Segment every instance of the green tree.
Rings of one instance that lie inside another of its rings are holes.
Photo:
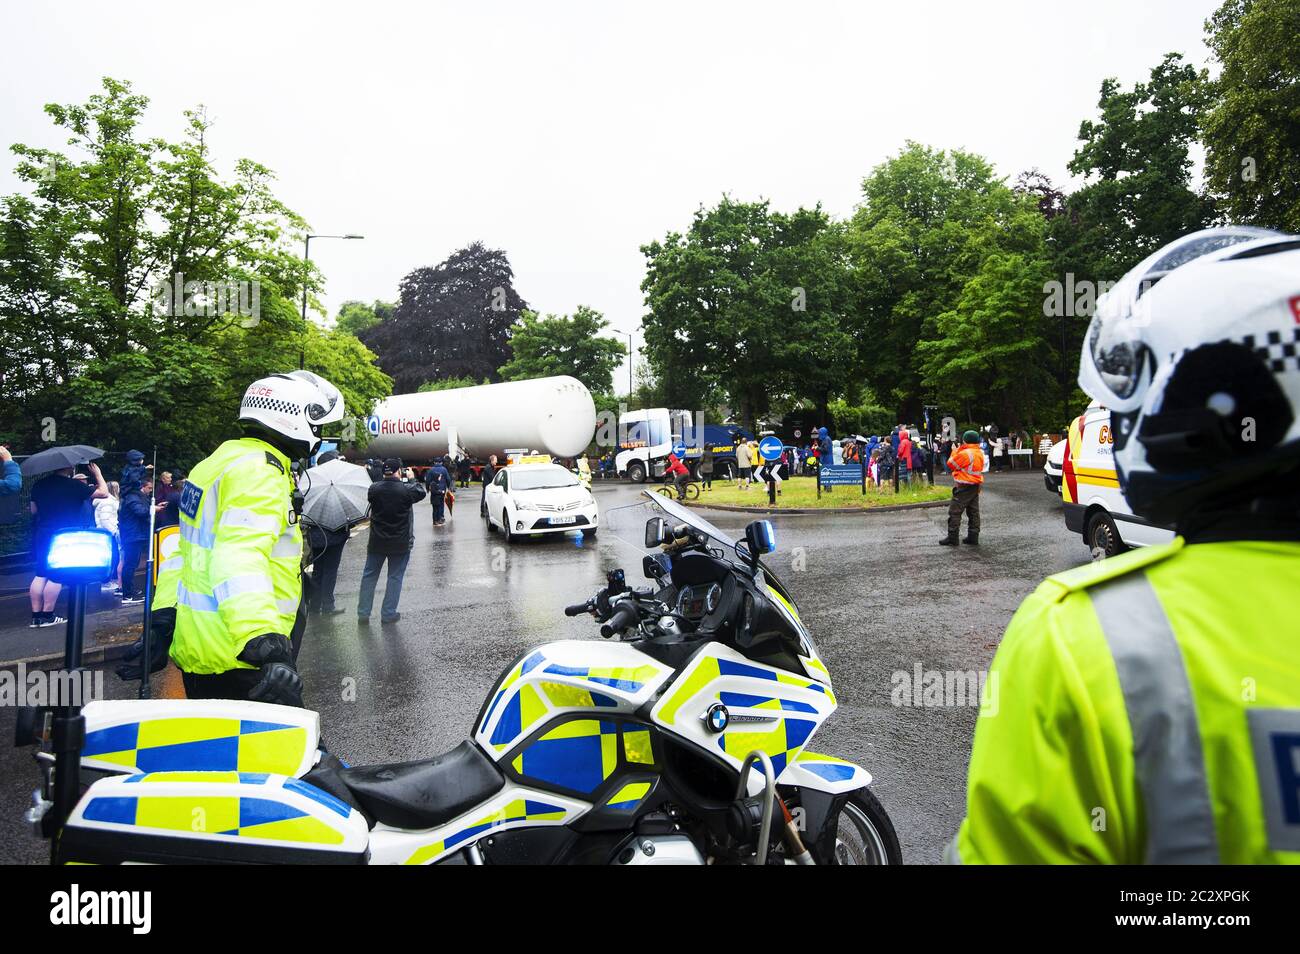
[[[957,314],[964,289],[993,255],[1019,256],[1027,262],[1042,254],[1043,226],[1032,199],[1011,190],[983,157],[960,150],[946,152],[910,142],[898,155],[877,166],[863,182],[863,201],[852,221],[850,241],[858,306],[866,323],[861,345],[866,355],[864,379],[881,401],[903,420],[919,420],[925,398],[947,403],[965,400],[971,393],[948,368],[953,357],[943,347],[945,335],[961,330],[954,317],[940,325],[940,316]],[[981,345],[993,350],[999,343],[991,339]],[[923,341],[932,343],[925,352],[918,351]]]
[[[1206,151],[1205,174],[1210,193],[1218,199],[1221,210],[1233,221],[1300,233],[1300,42],[1300,0],[1227,0],[1206,23],[1207,43],[1222,69],[1209,88],[1214,102],[1202,118],[1202,132]]]
[[[543,317],[526,310],[512,331],[511,340],[512,359],[498,369],[503,380],[520,380],[553,375],[567,375],[577,378],[594,394],[607,394],[613,392],[613,374],[627,350],[620,342],[601,335],[609,323],[601,313],[581,304],[571,316],[548,315]]]
[[[676,407],[703,408],[716,405],[721,395],[750,427],[780,398],[806,397],[824,409],[830,397],[845,385],[857,355],[846,275],[847,250],[842,229],[832,223],[820,207],[787,213],[772,212],[767,201],[744,203],[724,197],[713,209],[699,208],[689,229],[643,246],[648,271],[642,285],[649,314],[643,318],[644,354],[665,399]]]
[[[480,382],[476,382],[473,378],[467,377],[448,378],[425,382],[418,387],[417,392],[436,392],[446,390],[462,388],[491,383],[486,377]]]
[[[64,413],[67,429],[90,440],[111,433],[119,446],[157,447],[172,459],[194,463],[222,441],[239,435],[237,410],[245,388],[254,379],[296,368],[300,349],[306,354],[306,367],[329,379],[343,394],[348,421],[328,429],[327,436],[358,437],[365,431],[359,424],[381,398],[391,393],[391,381],[375,365],[374,356],[354,337],[337,331],[327,332],[309,323],[305,336],[296,334],[295,309],[285,300],[282,318],[269,317],[249,329],[237,325],[222,328],[200,342],[164,338],[150,351],[128,350],[88,362],[74,384]],[[283,325],[293,326],[295,333],[286,335]]]
[[[966,420],[977,418],[976,410],[988,411],[1006,427],[1016,427],[1034,418],[1038,406],[1051,394],[1052,376],[1046,321],[1042,313],[1043,286],[1050,273],[1046,256],[1041,249],[1028,252],[997,252],[989,255],[966,283],[953,307],[937,316],[930,337],[918,343],[917,351],[926,384],[951,409],[962,409]]]
[[[1214,217],[1214,204],[1192,188],[1192,147],[1209,96],[1203,74],[1183,62],[1180,54],[1170,53],[1151,71],[1149,81],[1124,91],[1116,78],[1103,80],[1098,104],[1099,118],[1082,121],[1079,132],[1080,145],[1067,168],[1074,174],[1085,178],[1085,185],[1066,199],[1068,214],[1055,219],[1053,231],[1059,255],[1057,265],[1093,282],[1117,280],[1147,255],[1176,238],[1208,225]]]
[[[372,305],[350,299],[341,305],[335,321],[335,329],[356,336],[383,321],[391,319],[395,310],[395,305],[377,299]]]
[[[7,358],[0,384],[0,429],[33,449],[40,444],[41,418],[55,419],[58,443],[87,442],[109,447],[154,446],[173,460],[194,460],[234,432],[239,397],[253,378],[294,368],[303,352],[309,366],[336,381],[353,411],[362,413],[391,386],[355,337],[330,335],[302,320],[294,303],[305,283],[309,293],[319,288],[319,274],[294,253],[306,223],[273,196],[271,170],[247,158],[235,162],[233,178],[222,178],[211,164],[210,123],[201,109],[187,112],[180,140],[142,139],[138,127],[148,103],[125,83],[105,78],[102,90],[80,105],[49,105],[45,111],[68,136],[68,153],[16,145],[17,171],[31,193],[0,199],[0,348]]]

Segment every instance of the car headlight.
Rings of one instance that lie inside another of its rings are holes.
[[[536,511],[537,509],[535,504],[526,500],[514,500],[513,502],[516,510],[525,511]]]

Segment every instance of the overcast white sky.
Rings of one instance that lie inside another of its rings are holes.
[[[289,3],[6,2],[0,11],[0,141],[59,147],[62,141],[40,109],[47,102],[83,102],[105,74],[128,80],[152,101],[146,132],[178,137],[183,109],[204,103],[217,123],[212,140],[221,172],[245,155],[276,170],[279,196],[322,233],[361,232],[365,242],[313,242],[313,258],[324,270],[330,314],[346,299],[395,299],[400,277],[476,239],[507,250],[521,295],[539,312],[569,312],[582,303],[603,311],[615,327],[635,330],[642,312],[640,244],[687,226],[694,210],[728,192],[740,199],[767,197],[780,209],[821,202],[836,217],[852,213],[863,176],[909,140],[982,152],[1008,177],[1035,164],[1063,184],[1080,120],[1093,115],[1100,81],[1111,74],[1128,84],[1145,77],[1165,51],[1181,51],[1198,65],[1208,65],[1201,25],[1220,0],[1096,0],[1073,4],[1047,2],[673,2]],[[0,164],[0,193],[17,190],[11,155]]]

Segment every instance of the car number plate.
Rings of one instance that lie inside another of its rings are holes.
[[[550,518],[550,525],[559,525],[572,524],[576,522],[576,516],[571,515],[569,516],[559,516]]]

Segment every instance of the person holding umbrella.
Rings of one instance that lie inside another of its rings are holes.
[[[33,485],[30,504],[34,527],[32,548],[36,567],[35,575],[28,590],[32,615],[31,628],[47,627],[65,623],[66,619],[55,615],[54,609],[63,586],[49,579],[48,552],[54,533],[61,529],[87,527],[86,506],[89,501],[110,496],[101,471],[95,463],[88,463],[88,468],[96,483],[93,488],[73,477],[75,465],[103,455],[98,449],[85,447],[53,448],[33,456],[24,462],[22,470],[29,475],[48,473]]]
[[[330,616],[345,612],[336,606],[334,594],[341,555],[350,537],[349,526],[365,517],[368,506],[367,496],[371,482],[366,468],[343,461],[335,450],[320,455],[316,466],[306,472],[308,486],[305,494],[304,518],[310,550],[311,580],[312,584],[308,608],[311,613]]]

